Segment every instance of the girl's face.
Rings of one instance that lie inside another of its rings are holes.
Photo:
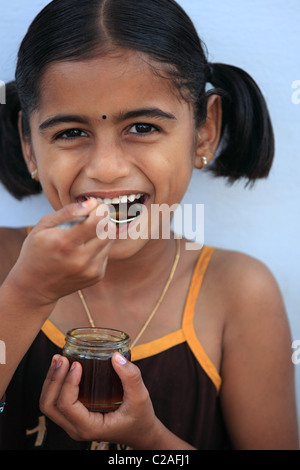
[[[172,204],[180,202],[188,186],[195,162],[201,153],[201,137],[195,128],[193,108],[179,96],[171,81],[154,72],[145,60],[145,56],[126,51],[117,54],[76,62],[53,63],[46,71],[41,84],[41,96],[39,106],[30,116],[31,136],[30,142],[23,143],[24,154],[30,171],[36,168],[45,194],[56,211],[69,203],[78,201],[91,196],[111,200],[120,196],[144,195],[140,200],[149,209],[151,204]]]

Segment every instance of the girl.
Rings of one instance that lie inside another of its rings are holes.
[[[121,0],[52,0],[33,21],[20,47],[15,82],[7,86],[7,104],[1,107],[1,178],[7,189],[18,199],[43,190],[56,212],[43,217],[33,229],[1,229],[1,340],[6,342],[6,364],[1,366],[0,397],[6,393],[6,405],[0,419],[2,448],[83,449],[112,447],[113,443],[134,449],[295,449],[298,444],[292,364],[290,357],[290,336],[282,299],[274,279],[265,266],[246,255],[207,247],[197,250],[186,250],[185,240],[162,236],[162,225],[156,226],[150,210],[154,205],[170,207],[181,202],[195,167],[201,170],[206,166],[217,176],[227,177],[231,183],[243,177],[250,183],[269,174],[274,150],[272,128],[266,105],[258,87],[247,73],[233,66],[208,63],[201,42],[189,18],[174,0]],[[77,398],[82,369],[78,362],[71,367],[61,352],[67,330],[92,324],[126,331],[132,339],[132,363],[118,353],[111,359],[124,387],[123,403],[117,411],[105,414],[89,412]],[[140,210],[135,213],[123,210],[122,203],[138,202]],[[65,231],[59,225],[83,216],[84,220]],[[115,218],[103,217],[107,204],[116,211]],[[206,93],[206,83],[214,86]]]

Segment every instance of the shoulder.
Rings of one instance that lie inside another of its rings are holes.
[[[259,260],[251,256],[239,252],[217,249],[212,257],[211,268],[211,278],[222,301],[224,306],[224,319],[226,326],[238,324],[241,322],[254,322],[259,320],[261,327],[267,324],[268,321],[275,318],[285,321],[285,309],[283,300],[278,283],[268,266]]]
[[[261,261],[249,255],[240,252],[216,248],[212,251],[208,249],[202,252],[202,256],[197,255],[199,261],[194,276],[199,276],[200,289],[197,302],[197,311],[202,318],[204,311],[214,312],[218,317],[218,321],[226,323],[233,321],[244,315],[249,315],[249,318],[255,316],[255,312],[259,312],[265,309],[274,313],[279,311],[284,312],[284,306],[280,290],[277,282],[271,270]],[[192,267],[193,258],[189,261]]]
[[[1,259],[0,268],[0,282],[1,284],[17,260],[24,241],[27,235],[27,231],[26,228],[12,228],[0,227],[0,261]]]
[[[219,273],[221,279],[220,286],[222,283],[221,294],[223,298],[228,304],[228,309],[226,313],[226,327],[228,331],[247,325],[248,331],[250,331],[249,326],[251,323],[255,330],[258,326],[267,339],[268,335],[267,331],[275,333],[276,328],[280,328],[287,323],[285,308],[281,292],[278,283],[270,269],[264,263],[253,257],[242,253],[223,250],[216,250],[215,257],[215,268]]]
[[[220,371],[223,383],[221,393],[225,418],[238,448],[280,448],[277,446],[294,445],[296,432],[295,417],[295,401],[293,375],[293,365],[291,359],[291,339],[289,325],[282,296],[276,280],[267,265],[252,257],[241,253],[219,250],[215,251],[211,265],[211,276],[217,284],[217,294],[222,300],[218,305],[224,305],[222,336],[222,358]],[[278,424],[270,425],[276,413]],[[285,433],[287,437],[282,437]]]
[[[284,305],[278,284],[270,270],[264,263],[251,256],[239,252],[220,249],[215,249],[209,262],[203,278],[195,309],[194,324],[197,337],[218,369],[228,356],[228,351],[234,351],[237,355],[242,342],[254,344],[260,335],[262,341],[272,341],[272,335],[280,334],[288,338],[288,329]],[[201,277],[201,262],[199,273]]]
[[[262,262],[250,256],[241,253],[222,250],[216,250],[212,264],[212,275],[217,286],[215,295],[219,297],[218,305],[223,305],[222,322],[222,343],[223,359],[222,372],[228,374],[229,366],[240,364],[239,373],[246,364],[250,367],[258,367],[265,363],[265,370],[271,367],[279,366],[282,361],[286,364],[290,361],[291,341],[289,324],[282,295],[276,279],[268,267]]]
[[[223,285],[229,301],[236,303],[247,301],[251,303],[260,300],[261,295],[265,296],[272,294],[277,296],[279,292],[278,284],[274,276],[268,267],[261,261],[253,257],[243,253],[228,250],[216,249],[211,264],[212,275],[220,280]]]

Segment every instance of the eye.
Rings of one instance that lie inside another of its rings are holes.
[[[61,139],[66,140],[70,140],[81,137],[86,137],[88,136],[86,132],[82,131],[81,129],[73,128],[72,128],[59,133],[59,134],[56,135],[55,140]]]
[[[129,133],[136,134],[150,134],[156,131],[158,131],[158,128],[150,124],[144,123],[137,123],[130,127],[129,132]]]

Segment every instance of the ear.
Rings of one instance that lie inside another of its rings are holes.
[[[222,109],[220,97],[216,95],[213,95],[208,98],[207,107],[207,115],[206,119],[205,124],[200,127],[197,132],[197,139],[195,161],[195,167],[201,169],[203,166],[203,157],[205,157],[208,164],[214,156],[218,146],[221,132],[222,116]]]
[[[18,121],[18,127],[21,144],[24,159],[28,169],[29,173],[32,174],[36,169],[36,161],[34,155],[32,151],[32,146],[29,138],[25,138],[23,133],[22,126],[22,111],[19,112]]]

